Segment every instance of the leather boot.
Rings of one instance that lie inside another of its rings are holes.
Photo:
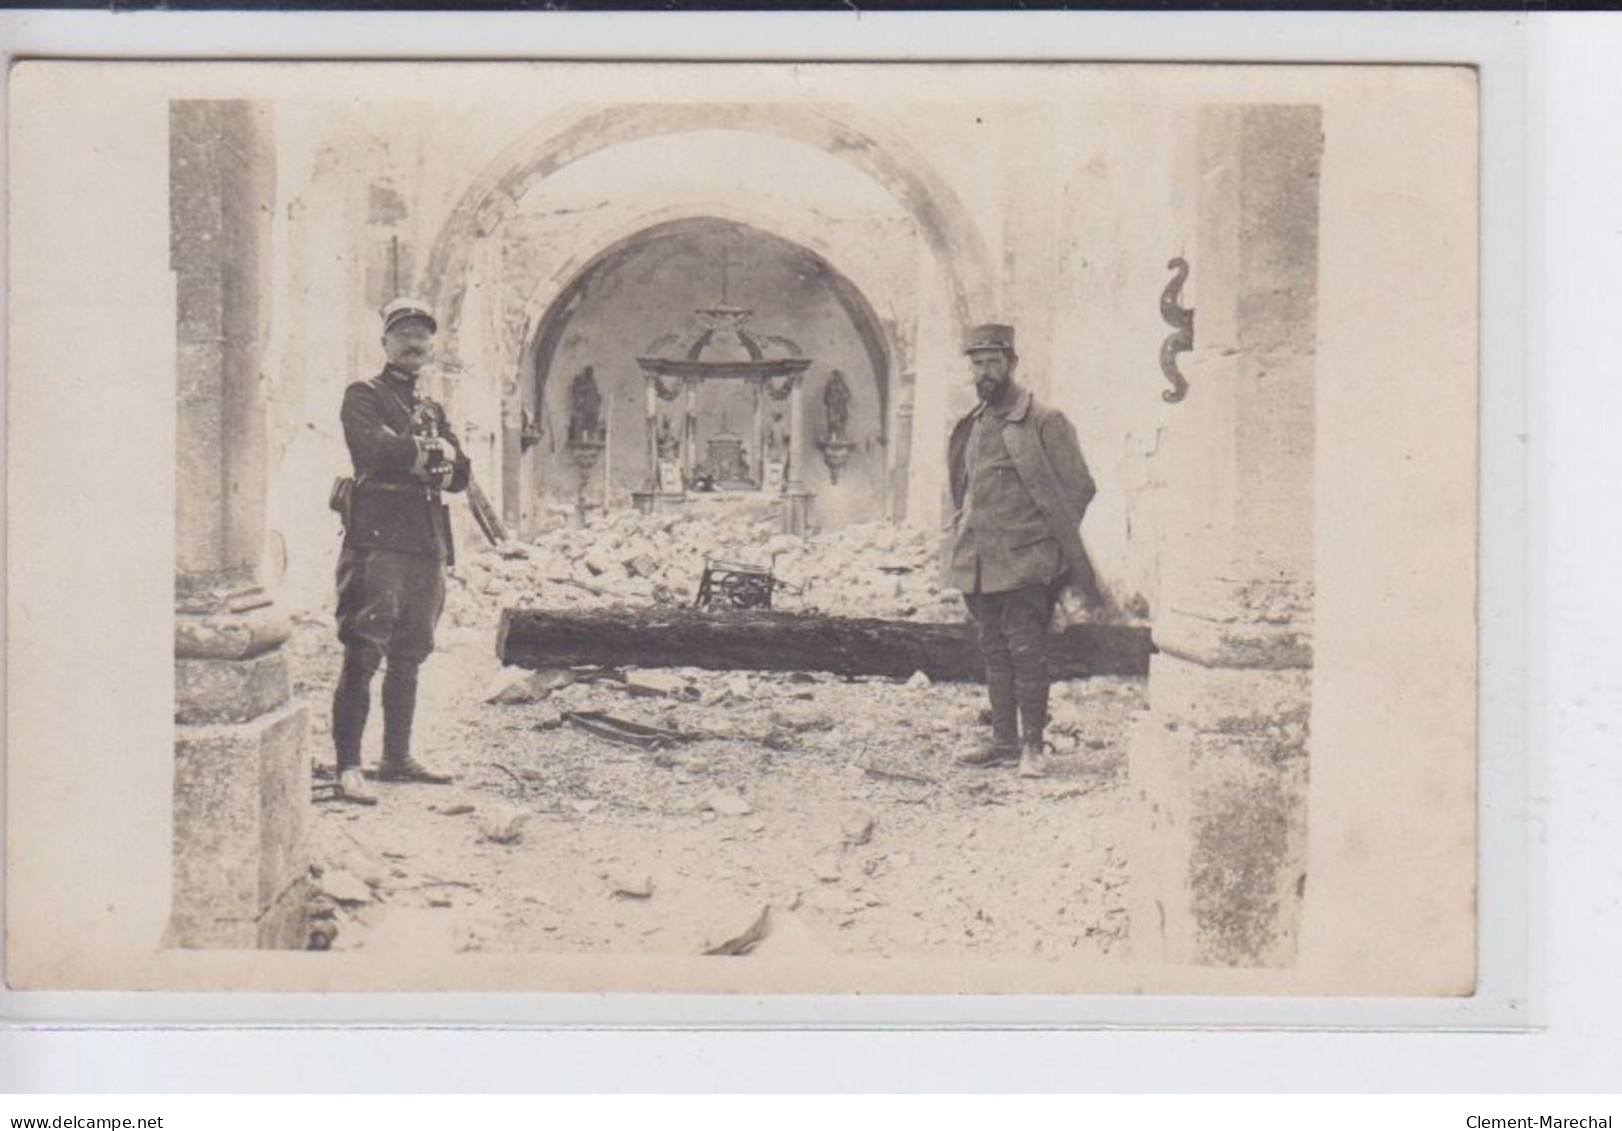
[[[416,761],[409,753],[417,694],[419,661],[398,659],[390,656],[385,674],[381,695],[384,718],[383,755],[377,775],[379,781],[448,784],[453,780],[451,776],[436,772]]]
[[[333,698],[331,731],[335,750],[336,767],[340,777],[347,770],[360,769],[362,738],[369,714],[371,682],[382,659],[381,653],[375,646],[365,643],[353,643],[346,646],[343,663]]]

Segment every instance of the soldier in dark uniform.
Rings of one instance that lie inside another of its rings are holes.
[[[963,349],[971,361],[979,404],[955,426],[949,442],[948,467],[955,510],[947,555],[946,584],[960,590],[975,622],[984,663],[992,716],[993,738],[960,758],[964,764],[986,766],[1018,758],[1021,776],[1040,777],[1046,772],[1044,745],[1049,685],[1046,655],[1048,628],[1057,599],[1066,585],[1073,585],[1090,604],[1099,601],[1096,582],[1080,539],[1079,526],[1095,491],[1072,426],[1063,414],[1036,401],[1012,376],[1018,363],[1012,326],[988,324],[973,328]]]
[[[411,756],[410,743],[420,665],[434,649],[434,633],[445,599],[444,568],[454,560],[448,509],[441,500],[441,491],[463,491],[469,483],[470,466],[439,405],[418,394],[418,377],[429,356],[438,324],[424,303],[398,298],[383,308],[383,348],[388,362],[379,375],[347,387],[340,416],[356,477],[337,574],[337,622],[345,656],[333,703],[332,728],[341,798],[363,804],[376,804],[360,770],[361,739],[368,718],[372,678],[382,665],[383,755],[376,777],[381,781],[444,784],[452,779],[425,767]]]

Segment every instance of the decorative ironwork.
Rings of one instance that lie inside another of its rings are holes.
[[[543,433],[537,419],[531,418],[526,408],[521,410],[519,441],[521,452],[526,452],[543,438]]]
[[[771,608],[773,593],[779,591],[795,595],[803,594],[803,588],[777,579],[769,567],[706,559],[694,607],[707,607],[720,604],[740,609]]]
[[[1182,307],[1180,301],[1182,287],[1189,274],[1189,265],[1185,259],[1178,257],[1169,261],[1167,267],[1175,273],[1160,297],[1161,318],[1176,331],[1162,341],[1159,359],[1163,375],[1173,388],[1162,392],[1162,399],[1168,403],[1179,403],[1187,394],[1189,383],[1180,372],[1177,363],[1177,354],[1192,350],[1194,346],[1194,310]]]

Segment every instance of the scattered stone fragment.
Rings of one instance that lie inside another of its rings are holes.
[[[567,669],[557,668],[544,668],[531,672],[519,671],[510,668],[504,669],[495,689],[483,700],[490,705],[518,705],[538,702],[548,697],[551,693],[575,682],[575,674]]]
[[[793,732],[822,731],[832,729],[836,721],[832,715],[809,704],[798,702],[792,702],[772,709],[768,717],[772,725]]]
[[[585,816],[593,812],[600,807],[601,801],[594,799],[570,799],[569,804],[570,808],[578,815]]]
[[[319,883],[322,892],[340,905],[352,905],[369,903],[375,898],[372,888],[358,877],[343,869],[330,869],[322,876]]]
[[[506,803],[498,803],[486,809],[480,820],[481,831],[485,839],[500,844],[512,844],[522,839],[523,829],[531,815],[527,810]]]
[[[740,934],[722,943],[704,950],[704,954],[710,956],[740,956],[749,954],[762,940],[766,938],[770,928],[771,908],[769,904],[764,907],[750,926]]]
[[[610,877],[611,894],[617,897],[641,900],[651,898],[654,893],[655,887],[652,877],[647,875],[641,875],[634,878],[622,876]]]
[[[813,874],[821,881],[826,883],[838,881],[842,876],[839,860],[835,855],[822,855],[813,860],[811,866]]]
[[[440,815],[450,817],[461,816],[471,814],[475,812],[475,806],[468,804],[454,804],[440,811]]]
[[[655,669],[627,671],[625,685],[631,693],[648,696],[689,697],[696,696],[697,692],[688,679],[673,672]]]
[[[906,686],[910,689],[926,689],[931,687],[933,682],[925,672],[920,670],[914,672],[912,676],[906,681]]]
[[[847,846],[855,847],[865,845],[871,841],[877,821],[872,816],[863,814],[853,818],[846,823],[843,832],[843,843]]]

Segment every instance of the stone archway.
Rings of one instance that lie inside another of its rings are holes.
[[[470,262],[479,241],[497,231],[533,186],[587,156],[624,143],[659,136],[716,129],[770,135],[804,144],[862,172],[889,193],[912,218],[945,283],[953,318],[959,330],[990,307],[995,275],[983,235],[949,184],[899,138],[847,107],[734,103],[662,103],[573,110],[545,119],[491,162],[464,194],[438,235],[418,288],[442,314],[447,352],[455,354]]]

